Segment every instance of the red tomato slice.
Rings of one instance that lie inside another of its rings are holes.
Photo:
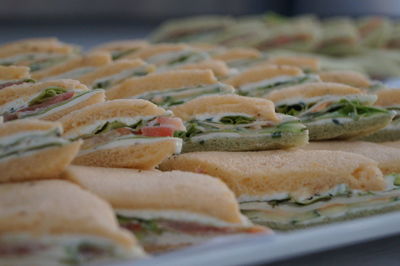
[[[167,117],[163,116],[157,118],[157,122],[159,123],[161,127],[169,127],[175,130],[186,130],[181,119],[176,117]]]
[[[145,127],[141,128],[141,133],[143,136],[156,137],[172,137],[175,130],[170,127],[165,127],[157,126],[151,127],[153,126],[147,126],[149,127]]]

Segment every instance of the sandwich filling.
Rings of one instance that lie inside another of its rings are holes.
[[[297,85],[310,82],[320,81],[318,75],[310,74],[303,74],[305,75],[293,76],[281,76],[277,77],[256,82],[250,83],[243,85],[238,88],[238,95],[257,97],[262,97],[269,93],[271,90],[284,87]]]
[[[91,85],[92,89],[108,89],[120,83],[126,79],[131,77],[135,77],[144,76],[148,74],[149,70],[147,66],[142,66],[135,68],[131,69],[127,69],[115,74],[100,78],[94,81]]]
[[[47,148],[61,146],[65,145],[71,142],[61,137],[62,132],[62,128],[55,128],[45,131],[30,131],[19,133],[13,135],[0,138],[0,161],[6,160],[17,157],[25,156]]]
[[[264,137],[264,143],[256,144],[260,147],[246,147],[240,148],[241,150],[264,149],[268,144],[265,138],[278,141],[289,136],[290,137],[294,137],[297,135],[307,135],[307,128],[295,118],[290,116],[280,115],[281,119],[277,122],[257,119],[256,117],[243,113],[221,113],[217,115],[206,114],[198,115],[192,119],[185,122],[186,132],[179,131],[175,133],[175,136],[182,138],[185,144],[189,142],[198,144],[199,147],[204,146],[207,141],[221,139],[230,140],[234,142],[247,137],[250,138]],[[227,149],[230,147],[224,147]]]
[[[78,77],[93,71],[97,68],[93,66],[85,66],[83,67],[79,67],[63,73],[53,76],[48,77],[44,79],[43,80],[43,81],[59,79],[74,79],[78,78]]]
[[[387,186],[384,191],[364,191],[351,189],[346,184],[341,184],[327,191],[307,197],[302,198],[293,196],[288,193],[284,193],[273,195],[267,195],[263,197],[255,197],[243,196],[239,197],[241,211],[253,222],[259,224],[268,225],[273,228],[285,230],[308,226],[311,225],[349,218],[364,216],[400,208],[400,174],[392,174],[385,176]]]
[[[19,85],[25,83],[34,83],[35,81],[35,80],[28,78],[23,78],[25,79],[11,80],[0,80],[0,90],[7,87],[15,85]]]
[[[71,106],[89,98],[93,95],[102,91],[103,90],[67,90],[66,88],[58,87],[48,87],[37,94],[32,96],[28,102],[18,100],[3,106],[2,110],[4,121],[9,121],[24,118],[39,118],[67,107]]]
[[[182,144],[182,141],[178,138],[173,137],[176,131],[185,130],[185,128],[182,122],[179,118],[170,117],[170,114],[163,116],[138,117],[124,118],[114,118],[107,120],[99,121],[95,124],[86,127],[75,132],[69,132],[66,136],[72,139],[82,138],[85,141],[81,147],[80,155],[93,152],[97,150],[114,148],[115,147],[123,147],[145,143],[152,143],[169,139],[176,142],[176,153],[180,152]]]
[[[195,87],[184,88],[163,90],[164,91],[152,91],[135,96],[134,98],[143,99],[150,101],[160,106],[167,107],[178,105],[185,103],[195,98],[206,95],[230,94],[234,93],[234,89],[230,86],[219,82],[211,85],[202,85]]]
[[[200,243],[214,237],[236,234],[252,234],[269,233],[268,229],[258,226],[254,226],[250,223],[236,224],[228,223],[215,218],[205,217],[201,215],[187,213],[174,211],[167,215],[169,211],[147,211],[154,215],[146,215],[146,211],[138,211],[116,210],[118,219],[120,226],[134,233],[145,249],[151,251],[191,245]],[[199,219],[188,219],[192,217],[196,217]],[[179,218],[173,218],[174,216]]]
[[[353,120],[356,120],[377,114],[386,114],[390,115],[391,112],[385,109],[371,106],[376,100],[376,96],[372,95],[351,95],[349,96],[328,96],[316,97],[305,99],[292,99],[276,103],[276,112],[298,117],[304,123],[325,119],[331,119],[334,124],[341,124],[340,118],[349,118]]]
[[[7,234],[0,237],[0,254],[2,261],[6,265],[30,265],[80,265],[84,263],[102,263],[120,259],[128,259],[140,256],[143,256],[143,252],[137,248],[133,248],[130,250],[104,238],[85,235],[73,235],[51,236],[33,237],[27,234]]]

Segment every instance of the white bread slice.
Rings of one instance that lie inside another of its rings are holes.
[[[221,60],[227,62],[238,60],[247,59],[256,59],[261,57],[262,56],[261,52],[256,49],[250,48],[233,48],[217,53],[211,57],[214,59]]]
[[[308,83],[284,88],[277,90],[272,91],[268,94],[267,94],[266,98],[276,103],[285,100],[295,98],[311,98],[320,96],[331,95],[344,95],[361,94],[362,92],[360,89],[346,85],[337,83],[323,82],[311,82],[313,83]]]
[[[26,154],[21,154],[21,156],[8,158],[0,161],[0,182],[11,182],[53,178],[61,173],[71,162],[78,152],[82,142],[80,140],[60,146],[54,146],[36,150]],[[19,120],[0,124],[0,138],[2,138],[15,135],[19,133],[43,131],[44,132],[54,130],[61,127],[60,123],[55,123],[43,121],[27,119],[28,120]]]
[[[303,56],[274,56],[267,60],[268,63],[278,65],[284,65],[298,67],[304,70],[305,69],[310,70],[314,72],[318,71],[320,68],[320,61],[319,59],[315,57]]]
[[[151,91],[157,91],[182,88],[185,87],[196,87],[196,86],[213,84],[218,82],[211,70],[176,70],[160,73],[156,73],[140,77],[133,78],[126,80],[119,85],[106,91],[107,99],[115,99],[128,98],[142,94]]]
[[[29,67],[21,66],[0,66],[0,80],[16,80],[21,79],[30,78],[30,72]]]
[[[163,44],[155,44],[147,46],[135,53],[131,55],[126,57],[127,58],[139,58],[145,60],[155,55],[163,53],[174,52],[186,50],[190,48],[191,47],[185,44],[173,44],[165,43]]]
[[[239,199],[254,198],[261,198],[281,193],[288,193],[295,197],[309,197],[329,190],[340,184],[347,184],[350,188],[368,191],[383,190],[385,186],[383,175],[377,166],[376,162],[358,154],[336,151],[279,150],[279,151],[245,152],[197,152],[183,154],[172,157],[161,164],[160,169],[164,171],[177,170],[208,174],[219,178],[226,183]]]
[[[177,152],[177,140],[170,138],[160,138],[159,140],[147,143],[135,143],[135,144],[111,148],[95,150],[89,153],[85,151],[81,156],[79,153],[73,161],[73,164],[81,165],[105,167],[113,167],[130,168],[148,170],[153,169],[164,160]]]
[[[226,83],[231,85],[235,87],[240,87],[246,84],[274,78],[282,76],[292,76],[294,77],[303,75],[303,71],[299,68],[291,66],[281,66],[273,65],[267,64],[269,65],[256,66],[242,72],[224,81]]]
[[[392,89],[387,89],[379,90],[375,93],[378,97],[377,101],[376,101],[375,105],[380,106],[392,106],[399,105],[400,103],[400,89],[396,88]]]
[[[274,109],[274,104],[270,101],[265,99],[228,94],[230,95],[212,95],[199,97],[180,105],[169,108],[174,112],[175,115],[185,120],[191,120],[195,115],[208,114],[233,113],[243,113],[248,114],[260,119],[274,121],[279,121]]]
[[[114,209],[117,209],[137,211],[141,210],[154,212],[155,216],[158,211],[172,211],[193,213],[215,218],[228,223],[237,224],[243,224],[243,219],[241,215],[234,195],[223,182],[215,178],[205,175],[178,171],[167,172],[151,171],[142,171],[127,169],[104,168],[96,167],[70,166],[64,174],[65,178],[78,184],[110,202]],[[175,217],[175,219],[180,218],[185,221],[185,217]]]
[[[163,108],[159,107],[148,101],[139,99],[133,99],[129,100],[123,99],[121,100],[115,100],[94,104],[73,112],[68,115],[64,116],[60,121],[63,125],[64,133],[67,133],[71,130],[88,125],[92,124],[99,120],[105,120],[116,117],[123,117],[146,116],[159,116],[165,114],[166,112]]]
[[[28,102],[32,96],[39,93],[43,90],[50,87],[58,87],[63,88],[67,90],[74,90],[85,91],[89,89],[83,84],[76,80],[66,79],[49,81],[33,83],[28,83],[17,85],[10,86],[0,90],[0,107],[10,102],[17,100]]]
[[[221,78],[228,76],[230,72],[229,68],[224,61],[218,60],[205,60],[203,61],[194,63],[184,64],[174,69],[191,70],[208,70],[206,69],[212,70],[212,71],[216,77]]]
[[[119,228],[112,209],[109,204],[100,198],[72,183],[61,180],[47,180],[45,181],[26,182],[0,185],[0,232],[9,234],[14,233],[25,233],[38,236],[63,235],[80,235],[85,236],[90,235],[109,239],[128,249],[137,245],[135,238],[127,232]]]
[[[371,80],[365,75],[359,72],[347,70],[331,70],[329,71],[322,71],[318,73],[320,77],[320,79],[324,82],[332,82],[345,84],[351,86],[358,88],[367,88],[371,86],[372,84]]]
[[[71,54],[78,48],[72,45],[65,44],[61,42],[55,38],[33,38],[31,39],[24,39],[4,44],[0,46],[0,58],[3,58],[20,54],[31,53],[48,53],[67,54]]]
[[[35,80],[39,80],[50,77],[59,75],[66,72],[71,71],[78,68],[85,67],[98,67],[103,66],[112,62],[111,55],[107,52],[94,52],[89,54],[81,56],[76,56],[66,61],[61,64],[58,64],[52,67],[37,71],[31,75]]]
[[[369,142],[357,141],[321,141],[317,142],[311,142],[307,145],[303,146],[302,149],[307,150],[322,150],[339,151],[350,152],[362,155],[371,159],[377,162],[379,167],[384,174],[400,173],[400,149],[393,148],[378,144]]]
[[[122,59],[117,61],[116,61],[98,68],[92,72],[90,72],[79,77],[79,81],[89,86],[96,80],[105,77],[119,73],[125,70],[134,69],[134,68],[143,67],[147,66],[147,68],[149,72],[153,72],[155,69],[155,67],[147,64],[143,61],[139,59],[129,60]]]
[[[104,52],[120,51],[136,49],[141,49],[149,45],[148,41],[138,39],[135,39],[131,40],[121,40],[104,43],[100,45],[93,48],[92,51],[106,51]]]

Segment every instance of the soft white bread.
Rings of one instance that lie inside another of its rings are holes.
[[[130,56],[126,57],[129,58],[139,58],[145,60],[155,55],[161,54],[164,53],[181,51],[186,50],[190,48],[191,47],[185,44],[173,44],[165,43],[163,44],[155,44],[147,46],[135,53]]]
[[[346,184],[353,189],[368,190],[383,190],[385,186],[383,175],[373,160],[357,154],[337,151],[326,151],[281,150],[277,151],[247,152],[199,152],[182,154],[172,157],[161,164],[160,169],[165,171],[177,170],[208,174],[219,178],[226,183],[231,190],[240,198],[253,197],[263,197],[280,193],[288,193],[295,197],[308,197],[331,189],[340,184]]]
[[[277,65],[284,65],[298,67],[302,69],[305,69],[310,70],[314,72],[318,71],[320,67],[320,63],[319,59],[315,57],[299,56],[273,56],[266,62]]]
[[[0,80],[17,80],[19,79],[30,78],[30,71],[29,67],[21,66],[0,66]]]
[[[399,105],[400,103],[400,89],[396,88],[394,89],[387,89],[379,90],[375,93],[378,97],[377,101],[376,101],[375,105],[380,106],[392,106]]]
[[[52,146],[45,148],[35,150],[28,153],[22,153],[16,157],[5,158],[0,161],[0,182],[8,182],[23,181],[39,179],[46,179],[53,178],[61,173],[71,162],[78,152],[82,141],[76,141],[71,143],[66,143],[62,145]],[[0,139],[23,133],[36,132],[46,132],[54,130],[59,130],[61,131],[59,123],[55,123],[29,119],[24,121],[20,120],[0,124]]]
[[[105,51],[110,52],[115,51],[134,50],[143,48],[149,45],[148,41],[142,40],[122,40],[118,41],[114,41],[105,43],[100,45],[93,48],[92,51]]]
[[[89,86],[96,80],[101,78],[120,73],[121,72],[126,70],[133,69],[132,70],[139,67],[144,67],[146,66],[148,71],[151,72],[155,70],[155,67],[147,64],[143,61],[139,59],[132,60],[128,60],[122,59],[100,67],[92,72],[90,72],[79,77],[79,80],[83,83]]]
[[[169,138],[160,138],[159,140],[145,143],[134,143],[134,144],[105,149],[93,150],[90,153],[86,151],[82,154],[78,154],[73,161],[73,164],[90,166],[111,167],[115,167],[130,168],[148,170],[153,169],[164,160],[177,152],[177,139]]]
[[[165,211],[179,211],[203,215],[215,218],[225,222],[239,224],[243,222],[236,200],[233,194],[224,183],[217,179],[206,175],[177,171],[168,172],[150,171],[141,171],[126,169],[104,168],[76,166],[70,166],[64,174],[64,177],[76,183],[98,195],[108,201],[116,209],[132,210]]]
[[[230,78],[224,81],[226,83],[231,85],[235,87],[240,87],[243,85],[260,81],[274,78],[282,76],[291,76],[295,77],[303,74],[303,71],[299,68],[291,66],[283,66],[271,65],[267,64],[269,65],[257,66],[253,67]]]
[[[0,90],[0,106],[16,100],[27,102],[31,99],[32,96],[39,93],[43,90],[50,87],[58,87],[63,88],[69,91],[74,90],[85,91],[89,89],[83,84],[76,80],[66,79],[49,81],[33,83],[28,83],[17,85],[10,86]]]
[[[228,94],[230,95],[212,95],[199,97],[180,105],[171,107],[171,109],[175,115],[185,120],[189,120],[197,115],[206,114],[233,113],[243,113],[251,115],[261,120],[280,121],[275,112],[274,104],[268,100],[260,98],[240,96],[238,95]]]
[[[344,95],[361,94],[362,92],[360,89],[343,84],[326,82],[311,82],[313,83],[308,83],[284,88],[277,90],[272,91],[268,94],[267,94],[266,98],[276,103],[287,99],[296,98],[311,98],[320,96],[331,95]]]
[[[177,70],[160,73],[155,73],[141,77],[133,78],[126,80],[119,85],[106,91],[107,99],[129,98],[138,95],[151,91],[159,91],[171,89],[176,89],[186,87],[196,87],[196,86],[213,84],[218,82],[211,70]]]
[[[323,71],[318,73],[320,77],[321,80],[325,82],[332,82],[345,84],[351,86],[358,88],[367,88],[371,86],[372,84],[371,80],[365,75],[359,72],[347,70],[346,71],[342,70],[331,70],[329,71]]]
[[[319,142],[311,142],[307,145],[303,146],[302,149],[307,150],[321,150],[342,151],[356,153],[372,159],[378,163],[378,166],[384,174],[400,173],[400,149],[393,148],[378,144],[369,142],[355,141],[321,141]]]
[[[217,53],[211,57],[214,59],[221,60],[227,62],[238,60],[249,59],[256,59],[261,57],[262,56],[261,52],[256,49],[250,48],[233,48]]]
[[[76,49],[76,47],[71,45],[65,44],[59,41],[55,38],[33,38],[31,39],[25,39],[12,42],[0,46],[0,58],[12,56],[19,54],[34,53],[47,53],[68,54],[73,53]]]
[[[159,107],[148,101],[139,99],[123,99],[119,100],[115,100],[94,104],[73,112],[59,120],[62,124],[66,135],[71,130],[88,125],[92,124],[99,120],[105,120],[117,117],[153,116],[159,116],[165,114],[166,112],[163,108]]]
[[[98,67],[103,66],[112,62],[111,55],[107,52],[94,52],[89,54],[81,56],[76,56],[68,60],[61,64],[58,64],[52,67],[37,71],[31,75],[35,80],[39,80],[50,77],[59,75],[66,72],[79,68],[84,67]]]
[[[5,123],[0,123],[0,138],[14,135],[28,131],[41,131],[46,132],[44,131],[58,130],[62,133],[62,127],[61,123],[57,122],[51,122],[33,119],[27,119],[25,120],[17,120]]]
[[[199,62],[180,65],[180,66],[175,69],[190,70],[208,70],[208,69],[212,71],[216,77],[220,78],[228,76],[230,72],[229,68],[224,61],[218,60],[206,60]]]
[[[130,249],[137,244],[133,236],[119,228],[112,209],[109,204],[100,198],[76,185],[66,181],[60,180],[49,180],[45,181],[28,182],[0,185],[0,234],[25,233],[38,236],[45,235],[81,235],[85,236],[90,235],[109,239],[128,249]]]
[[[77,98],[69,103],[70,105],[61,106],[64,107],[57,110],[52,110],[47,113],[40,116],[40,120],[41,119],[49,121],[58,121],[58,120],[76,110],[80,110],[85,107],[88,106],[95,104],[104,102],[105,100],[105,92],[102,90],[94,90],[85,95],[89,97],[82,96]]]

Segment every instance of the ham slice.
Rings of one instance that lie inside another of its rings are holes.
[[[24,113],[32,112],[37,111],[41,109],[46,108],[52,105],[68,100],[74,96],[75,92],[73,91],[69,91],[64,93],[63,94],[57,95],[41,103],[37,104],[21,109],[14,113],[6,114],[4,116],[4,121],[9,121],[17,119]]]

